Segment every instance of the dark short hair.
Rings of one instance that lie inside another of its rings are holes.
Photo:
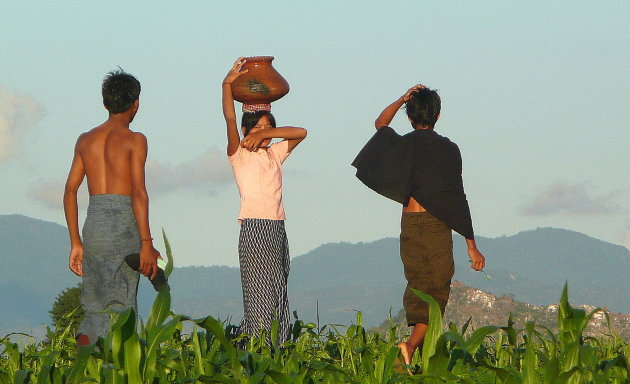
[[[244,129],[244,135],[247,136],[251,130],[258,122],[263,116],[267,116],[273,128],[277,127],[276,126],[276,122],[274,116],[268,111],[257,111],[253,112],[244,112],[242,118],[242,126]]]
[[[441,100],[436,90],[432,90],[427,88],[423,88],[414,92],[410,95],[410,99],[406,103],[406,112],[414,129],[419,126],[424,127],[429,127],[434,128],[439,116],[441,108]]]
[[[138,100],[141,89],[140,82],[134,76],[120,69],[107,73],[102,84],[102,91],[103,103],[106,109],[111,113],[115,114],[124,112],[130,109],[135,101]]]

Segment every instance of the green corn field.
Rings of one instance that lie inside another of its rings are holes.
[[[49,330],[46,342],[21,346],[11,340],[9,335],[0,340],[0,384],[37,383],[243,383],[331,383],[546,383],[629,383],[630,345],[612,332],[597,338],[582,336],[587,324],[597,309],[589,313],[570,306],[566,285],[559,303],[557,333],[531,322],[526,322],[523,328],[517,328],[510,317],[504,325],[490,325],[472,330],[466,323],[459,329],[452,323],[444,330],[438,304],[430,296],[415,292],[430,305],[430,324],[421,353],[416,355],[410,367],[404,366],[400,359],[396,336],[400,334],[398,327],[391,324],[386,334],[368,332],[362,325],[361,313],[357,314],[356,324],[345,327],[328,325],[321,327],[298,320],[292,325],[291,340],[277,347],[277,324],[271,329],[271,335],[255,335],[248,339],[245,348],[236,348],[241,340],[233,334],[233,327],[210,317],[194,319],[171,312],[170,289],[166,286],[158,293],[146,322],[140,321],[131,309],[112,313],[111,329],[106,338],[91,346],[77,347],[69,328]],[[173,267],[170,245],[164,236],[168,260],[167,276]],[[264,341],[270,336],[271,346]],[[409,376],[407,367],[415,374]]]

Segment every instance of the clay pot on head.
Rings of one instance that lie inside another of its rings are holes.
[[[238,101],[245,104],[268,104],[281,98],[289,92],[289,86],[287,82],[273,67],[271,63],[274,57],[270,56],[259,56],[255,57],[245,57],[246,62],[241,69],[249,71],[237,78],[232,84],[232,92],[234,100]]]

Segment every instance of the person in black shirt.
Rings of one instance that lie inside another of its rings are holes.
[[[410,365],[414,352],[422,344],[428,325],[428,305],[412,292],[411,287],[434,297],[439,302],[443,314],[449,296],[451,279],[454,273],[451,229],[461,234],[466,240],[471,267],[479,271],[485,267],[485,258],[476,246],[469,208],[462,182],[462,161],[458,145],[433,131],[441,110],[441,101],[437,92],[419,84],[409,89],[406,93],[384,109],[375,121],[376,133],[363,148],[352,163],[357,169],[356,175],[363,183],[380,194],[403,204],[401,223],[400,252],[406,278],[408,282],[403,299],[408,325],[415,327],[408,341],[398,344],[406,364]],[[397,112],[405,104],[408,118],[414,130],[400,137],[389,125]]]

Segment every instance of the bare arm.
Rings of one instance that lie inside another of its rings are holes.
[[[150,278],[154,278],[157,272],[157,264],[156,260],[159,254],[153,245],[149,223],[149,202],[148,195],[145,184],[145,166],[148,149],[146,137],[139,133],[135,133],[130,157],[131,173],[131,195],[132,207],[136,221],[141,241],[140,262],[140,266],[139,271],[144,275]]]
[[[82,276],[83,245],[79,234],[78,221],[78,215],[77,192],[85,176],[85,170],[83,162],[78,150],[80,137],[75,146],[75,151],[70,171],[66,182],[63,201],[65,216],[70,238],[70,242],[71,248],[69,258],[69,269],[78,276]]]
[[[377,130],[384,126],[388,126],[391,122],[399,109],[408,101],[412,93],[417,90],[426,87],[423,85],[419,84],[410,88],[406,93],[384,109],[375,121],[375,127]]]
[[[257,149],[264,140],[275,138],[282,138],[288,140],[288,151],[291,152],[307,135],[307,130],[299,127],[287,127],[282,127],[263,129],[251,133],[244,138],[240,145],[247,150],[253,151]]]
[[[227,137],[228,141],[227,148],[227,155],[230,156],[234,154],[238,148],[240,141],[240,137],[238,131],[231,85],[234,80],[247,71],[241,71],[242,66],[245,64],[246,60],[241,56],[235,63],[224,79],[222,85],[222,102],[223,112],[227,127]]]
[[[469,257],[471,261],[471,268],[472,268],[478,271],[482,270],[485,266],[485,258],[483,254],[477,249],[476,243],[474,239],[466,239]]]

